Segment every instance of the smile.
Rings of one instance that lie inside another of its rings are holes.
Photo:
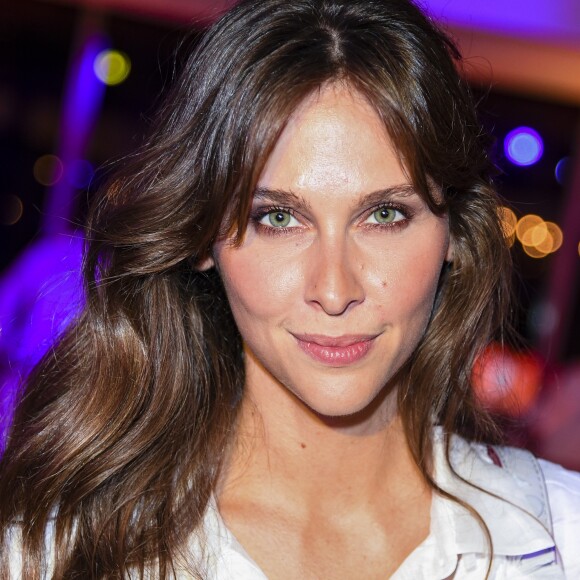
[[[299,335],[293,334],[302,350],[308,355],[315,360],[331,366],[345,366],[357,362],[366,356],[372,347],[376,335],[345,335],[338,337],[332,337],[321,335]]]

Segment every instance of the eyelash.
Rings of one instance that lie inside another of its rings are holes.
[[[269,206],[265,207],[259,207],[251,212],[250,219],[257,231],[265,233],[269,235],[283,235],[296,228],[295,226],[287,227],[278,227],[270,226],[260,223],[263,218],[272,213],[280,212],[282,213],[286,213],[296,219],[295,213],[291,208],[280,206]]]
[[[296,229],[296,226],[289,226],[276,227],[263,224],[261,220],[269,214],[279,212],[288,214],[297,220],[295,213],[292,208],[280,206],[268,206],[257,208],[250,213],[250,220],[257,231],[273,236],[284,235],[291,232]],[[362,224],[367,228],[384,230],[397,231],[407,226],[410,221],[414,216],[414,212],[408,207],[392,203],[384,203],[373,207],[366,211],[366,220],[374,213],[383,209],[392,209],[402,214],[403,219],[387,223],[368,223]]]
[[[391,209],[400,213],[404,217],[401,219],[393,222],[383,223],[363,223],[364,226],[372,228],[378,228],[382,230],[387,229],[393,231],[397,231],[407,226],[415,214],[409,207],[393,203],[383,203],[368,210],[366,219],[373,215],[374,213],[383,209]]]

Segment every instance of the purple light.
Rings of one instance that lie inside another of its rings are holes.
[[[109,46],[108,38],[100,32],[92,32],[86,34],[75,55],[68,76],[63,101],[61,117],[59,157],[66,169],[82,157],[88,143],[102,103],[106,87],[95,76],[93,70],[94,59],[101,51]],[[74,218],[74,205],[77,186],[74,174],[71,179],[63,179],[55,183],[47,192],[45,203],[43,230],[49,234],[66,233],[69,224]]]
[[[82,307],[84,299],[80,272],[81,268],[83,240],[76,232],[64,235],[39,238],[18,256],[8,269],[0,277],[0,456],[4,445],[4,438],[10,423],[18,389],[21,381],[51,345],[59,334],[75,317]]]
[[[527,127],[518,127],[506,135],[504,142],[504,149],[506,157],[515,165],[524,166],[534,165],[542,156],[544,147],[542,139],[538,132],[531,128]]]
[[[434,0],[424,0],[420,3],[436,18],[442,20],[444,24],[485,30],[489,32],[535,38],[569,39],[576,42],[580,31],[580,20],[578,16],[578,0],[500,0]]]
[[[90,183],[94,175],[94,171],[91,163],[86,160],[78,159],[70,162],[69,166],[67,167],[66,178],[69,183],[76,188],[81,189],[86,188]]]

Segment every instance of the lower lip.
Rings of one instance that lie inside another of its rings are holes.
[[[371,348],[374,339],[362,341],[346,346],[322,346],[313,342],[309,342],[297,339],[301,349],[312,358],[327,365],[340,367],[352,364],[364,358],[368,353]]]

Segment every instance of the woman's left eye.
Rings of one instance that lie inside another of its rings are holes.
[[[382,224],[388,224],[400,221],[406,219],[406,216],[399,210],[392,207],[388,207],[384,206],[377,209],[371,213],[367,219],[367,223]]]

